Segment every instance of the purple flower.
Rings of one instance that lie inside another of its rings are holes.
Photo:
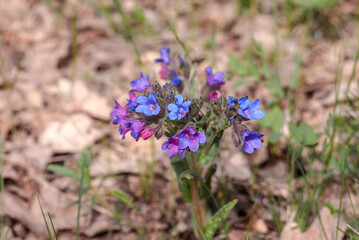
[[[119,124],[119,121],[125,119],[129,113],[128,113],[126,108],[121,106],[117,101],[115,101],[116,105],[113,109],[110,114],[111,118],[113,118],[113,124]]]
[[[228,110],[229,109],[235,108],[234,107],[237,101],[237,99],[231,96],[229,96],[227,102],[228,106]]]
[[[207,67],[205,70],[207,76],[206,81],[207,79],[207,84],[211,87],[217,87],[221,85],[225,84],[224,78],[225,76],[223,72],[218,72],[214,74],[212,72],[212,67]]]
[[[135,110],[136,112],[145,114],[145,116],[149,116],[156,115],[159,113],[161,108],[157,102],[158,94],[153,94],[151,93],[147,96],[149,97],[141,96],[137,96],[136,101],[137,104],[139,104],[136,108]]]
[[[127,117],[129,113],[128,113],[126,108],[122,107],[117,101],[115,101],[116,105],[112,111],[111,111],[110,115],[114,120],[113,119],[113,124],[119,125],[119,131],[122,136],[123,134],[123,139],[124,139],[127,132],[130,131],[130,128],[126,127],[125,123],[127,122]]]
[[[242,148],[243,150],[243,147],[245,152],[250,154],[253,153],[254,149],[260,149],[262,146],[263,139],[259,139],[265,135],[262,135],[262,134],[250,131],[245,131],[244,133],[243,131],[242,138],[243,144]]]
[[[175,96],[176,100],[176,104],[172,103],[168,104],[167,108],[172,112],[168,113],[168,116],[170,120],[174,120],[176,119],[180,120],[185,117],[189,110],[189,106],[190,106],[192,102],[190,101],[183,102],[183,96],[181,95],[177,95]]]
[[[168,150],[167,155],[167,156],[171,158],[177,154],[179,154],[182,159],[184,158],[185,154],[185,149],[179,149],[178,147],[180,139],[176,136],[172,136],[174,137],[169,137],[167,141],[164,142],[161,149],[165,151],[166,150]]]
[[[167,65],[169,65],[170,61],[170,49],[168,48],[166,49],[162,48],[159,50],[161,57],[162,58],[156,59],[155,58],[155,63],[162,62]]]
[[[149,81],[149,75],[146,77],[145,78],[142,72],[140,74],[140,78],[132,81],[131,82],[130,84],[134,91],[141,92],[141,93],[145,92],[150,88],[152,87]]]
[[[144,128],[143,129],[144,122],[140,120],[133,120],[131,121],[124,122],[126,123],[124,124],[126,127],[126,128],[131,130],[131,136],[136,139],[137,142],[141,136],[141,133]]]
[[[197,151],[200,143],[205,143],[206,141],[206,137],[204,133],[197,131],[196,132],[194,128],[187,128],[183,130],[182,130],[180,134],[178,136],[180,140],[178,146],[179,149],[185,149],[188,147],[190,151]]]
[[[261,110],[259,110],[260,102],[259,98],[254,101],[250,102],[249,101],[247,97],[244,97],[238,100],[239,107],[238,112],[238,113],[245,118],[250,119],[260,119],[264,117],[265,115],[265,113]]]

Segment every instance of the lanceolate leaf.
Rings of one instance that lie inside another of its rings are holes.
[[[192,198],[190,188],[188,181],[184,180],[181,180],[181,176],[182,172],[185,172],[186,170],[183,160],[179,155],[175,155],[174,157],[170,158],[172,167],[174,170],[176,174],[178,185],[180,191],[182,196],[186,202],[191,202],[192,200]]]
[[[205,165],[213,163],[217,156],[219,148],[219,144],[223,134],[223,131],[220,131],[216,133],[216,134],[213,141],[209,147],[207,151],[206,150],[204,146],[201,156],[199,160],[200,164],[204,164]],[[211,141],[211,139],[212,131],[208,131],[207,134],[207,141]]]
[[[215,233],[217,229],[221,227],[225,221],[226,217],[227,218],[230,211],[235,205],[237,202],[237,200],[234,200],[225,205],[217,211],[217,212],[210,220],[206,225],[204,231],[207,238],[208,239],[212,239],[214,234]]]
[[[48,164],[47,170],[48,170],[57,174],[65,177],[69,177],[74,179],[78,181],[80,180],[80,176],[74,171],[70,169],[63,166],[54,164],[50,164],[49,166]]]

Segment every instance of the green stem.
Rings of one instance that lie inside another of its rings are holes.
[[[200,231],[204,232],[205,219],[202,217],[206,214],[202,213],[203,209],[201,206],[198,189],[198,181],[196,180],[191,180],[189,181],[192,197],[192,205],[194,214],[198,224],[200,230],[198,234],[200,240],[203,240],[202,236]],[[198,173],[197,165],[194,152],[190,152],[192,170]]]
[[[201,154],[201,158],[206,155],[215,138],[216,137],[216,133],[214,130],[211,135],[209,140],[204,147],[202,152]]]

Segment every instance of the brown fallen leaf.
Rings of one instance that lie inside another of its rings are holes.
[[[333,240],[339,240],[343,239],[346,228],[346,223],[342,216],[340,216],[339,225],[337,226],[338,215],[336,214],[332,215],[329,209],[325,207],[320,210],[320,217],[322,224],[317,216],[312,224],[307,230],[303,232],[298,228],[297,224],[294,220],[295,213],[292,214],[291,218],[285,225],[282,231],[281,235],[280,240],[304,240],[302,239],[311,240],[318,240],[322,239]],[[335,236],[338,231],[338,237]],[[337,230],[338,227],[341,230]]]

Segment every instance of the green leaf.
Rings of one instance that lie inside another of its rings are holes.
[[[289,123],[289,130],[291,134],[292,137],[299,143],[305,146],[310,147],[315,146],[317,143],[317,139],[316,135],[311,127],[311,126],[304,122],[301,122],[299,126],[294,125],[293,123]]]
[[[233,200],[225,205],[219,209],[215,215],[213,216],[212,217],[206,225],[204,229],[205,235],[208,239],[212,239],[214,234],[218,228],[220,228],[223,224],[228,216],[228,215],[231,210],[235,205],[237,202],[237,200]]]
[[[282,112],[279,106],[277,105],[273,105],[267,112],[266,110],[266,114],[264,118],[258,120],[259,124],[263,127],[272,129],[275,132],[280,132],[281,129],[283,125],[283,119]]]
[[[183,198],[186,202],[191,202],[192,200],[192,198],[190,188],[188,181],[181,181],[180,177],[182,172],[186,171],[186,169],[182,158],[178,155],[178,154],[171,158],[170,157],[171,165],[176,174],[178,185],[180,191]]]
[[[92,154],[90,150],[86,148],[84,148],[81,152],[80,156],[77,162],[78,162],[78,166],[81,167],[83,162],[84,162],[85,166],[88,167],[89,167],[92,161]]]
[[[203,184],[201,184],[200,189],[200,199],[203,199],[209,196],[211,192],[211,180],[213,175],[215,174],[217,166],[216,164],[212,164],[207,170],[205,175],[205,179]]]
[[[248,64],[248,71],[252,74],[250,75],[254,75],[256,83],[260,81],[260,77],[261,73],[260,73],[259,69],[255,63],[254,59],[250,51],[247,48],[246,55],[246,56]]]
[[[270,134],[268,138],[268,141],[272,144],[274,144],[278,142],[282,134],[281,132],[274,132]]]
[[[282,85],[277,71],[275,71],[274,76],[271,80],[270,76],[269,78],[267,78],[266,84],[268,88],[274,96],[275,96],[281,99],[282,98],[284,97],[284,93]],[[269,74],[267,75],[269,76]]]
[[[300,130],[299,127],[297,127],[294,123],[290,122],[289,125],[288,125],[291,136],[293,138],[299,143],[302,143],[302,135]]]
[[[115,197],[125,203],[132,208],[135,208],[134,202],[132,197],[128,195],[128,194],[120,189],[116,189],[111,192],[111,196]]]
[[[239,58],[232,54],[228,54],[229,68],[230,66],[231,71],[235,74],[239,76],[248,76],[248,73],[247,68],[243,61],[242,62]]]
[[[304,122],[301,122],[299,127],[303,135],[303,144],[306,146],[313,146],[317,144],[317,138],[311,126]]]
[[[190,203],[192,202],[192,196],[189,183],[188,181],[184,181],[178,180],[178,186],[183,199],[187,202]]]
[[[215,160],[218,153],[219,148],[219,144],[223,134],[223,131],[218,131],[220,132],[217,132],[215,137],[213,141],[206,152],[205,148],[208,143],[209,142],[206,142],[206,144],[204,148],[203,146],[203,150],[199,160],[199,163],[205,165],[213,163],[214,159]],[[207,131],[207,141],[208,141],[211,141],[211,138],[213,130],[211,129]]]
[[[203,182],[203,180],[201,176],[199,174],[192,170],[187,170],[183,171],[180,175],[180,179],[181,181],[184,180],[190,180],[194,179],[199,181],[202,182]]]
[[[80,180],[80,175],[74,171],[70,169],[63,166],[54,164],[50,164],[49,166],[48,164],[47,170],[57,174],[65,177],[69,177],[74,179],[78,181]]]

